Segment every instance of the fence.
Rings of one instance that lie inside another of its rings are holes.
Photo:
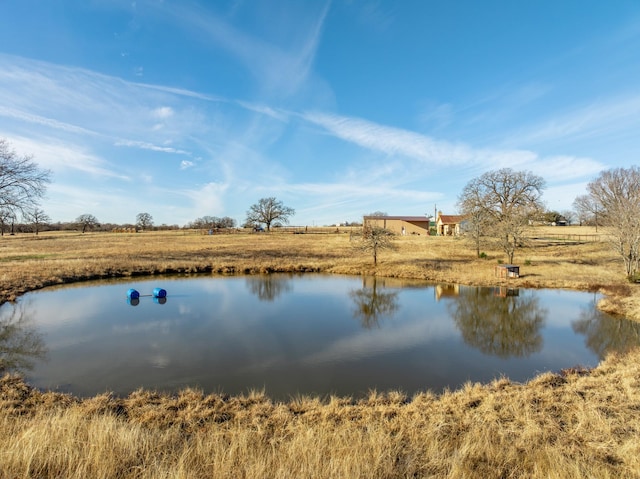
[[[574,243],[595,242],[599,242],[602,240],[601,235],[597,234],[544,234],[542,235],[529,237],[533,240],[552,242],[559,243]]]

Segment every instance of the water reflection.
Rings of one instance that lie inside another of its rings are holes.
[[[292,289],[291,278],[285,275],[275,275],[269,274],[267,275],[260,275],[247,277],[246,282],[250,291],[262,301],[273,301],[284,292],[290,292]]]
[[[296,394],[331,394],[360,396],[373,388],[380,390],[399,389],[411,394],[428,389],[456,388],[470,380],[485,382],[504,375],[518,382],[529,379],[542,371],[555,371],[577,365],[595,366],[604,351],[623,350],[638,343],[640,325],[598,313],[589,293],[548,290],[485,289],[383,278],[318,275],[274,275],[245,277],[171,277],[86,284],[81,287],[42,290],[22,296],[17,304],[0,306],[0,357],[3,367],[30,369],[24,376],[37,387],[56,389],[84,396],[110,391],[124,395],[140,387],[173,392],[189,386],[235,394],[262,387],[274,398],[287,399]],[[142,298],[138,307],[131,307],[122,299],[127,287],[149,292],[159,279],[172,295],[165,305],[158,307],[150,297]]]
[[[364,328],[370,329],[374,327],[379,327],[381,320],[385,318],[392,318],[398,307],[398,292],[390,292],[378,291],[377,279],[373,277],[373,280],[368,282],[363,279],[363,288],[349,291],[349,295],[353,301],[355,308],[352,315],[359,320]],[[366,285],[370,282],[370,286]]]
[[[585,344],[591,350],[601,359],[609,352],[626,352],[640,345],[640,323],[622,320],[607,315],[594,308],[586,308],[581,311],[579,319],[571,323],[573,329],[576,333],[585,335]]]
[[[33,326],[32,321],[26,311],[26,303],[20,303],[4,311],[9,313],[0,316],[0,374],[7,372],[23,373],[33,369],[35,360],[45,359],[46,349],[42,337]]]
[[[496,290],[489,288],[460,288],[459,295],[451,296],[452,300],[450,306],[452,318],[459,329],[465,342],[486,354],[495,355],[502,358],[515,357],[526,357],[535,352],[539,352],[543,346],[543,339],[540,331],[545,322],[547,310],[540,306],[538,297],[532,292],[523,296],[515,295],[515,291],[504,291]]]

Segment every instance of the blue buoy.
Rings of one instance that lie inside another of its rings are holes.
[[[140,303],[140,299],[138,298],[128,298],[127,300],[128,304],[132,306],[136,306]]]
[[[138,299],[139,299],[140,295],[138,291],[132,288],[127,291],[127,297],[129,300]]]
[[[153,291],[153,297],[156,298],[166,298],[167,294],[166,290],[162,288],[155,288]]]

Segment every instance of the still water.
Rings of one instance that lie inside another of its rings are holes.
[[[595,294],[569,291],[484,288],[432,284],[389,279],[318,275],[270,275],[266,276],[159,278],[135,281],[100,282],[34,292],[0,308],[0,369],[21,371],[32,385],[87,396],[109,391],[122,395],[141,387],[172,392],[187,387],[197,387],[206,392],[245,393],[252,389],[264,389],[274,399],[286,400],[299,394],[364,396],[369,390],[401,390],[408,394],[427,389],[439,392],[446,388],[455,389],[467,381],[487,382],[502,375],[523,382],[539,373],[577,366],[594,367],[608,351],[622,351],[640,344],[640,324],[610,317],[595,309]],[[134,287],[143,296],[135,307],[127,299],[127,290]],[[147,296],[158,286],[168,291],[166,301]]]

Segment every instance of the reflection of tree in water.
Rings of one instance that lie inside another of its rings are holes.
[[[538,298],[534,296],[511,296],[503,297],[494,294],[493,290],[488,288],[461,288],[460,294],[452,300],[450,306],[452,310],[452,316],[466,343],[477,348],[482,352],[503,358],[512,357],[525,357],[542,349],[543,341],[540,330],[546,320],[547,310],[540,307]]]
[[[43,340],[36,330],[29,325],[31,319],[26,315],[24,307],[20,304],[14,306],[10,313],[0,317],[0,373],[9,372],[23,372],[33,369],[34,363],[34,359],[41,359],[45,357],[46,351]]]
[[[288,277],[281,275],[261,275],[257,276],[251,276],[246,279],[251,292],[257,296],[262,301],[272,301],[284,292],[291,291],[292,287]]]
[[[362,326],[368,329],[379,325],[380,320],[386,317],[392,317],[394,312],[398,309],[397,292],[378,292],[376,281],[374,277],[371,288],[366,286],[357,290],[351,290],[349,294],[355,303],[354,316],[361,321]]]
[[[606,354],[610,352],[626,352],[640,344],[640,323],[633,322],[622,318],[616,318],[609,316],[593,307],[582,311],[578,320],[572,322],[572,328],[576,333],[585,335],[585,343],[588,348],[598,355],[599,359],[603,359]]]

